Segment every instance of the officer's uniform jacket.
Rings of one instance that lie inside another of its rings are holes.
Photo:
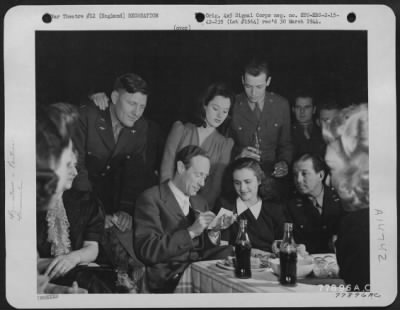
[[[294,224],[294,239],[297,244],[306,244],[306,249],[310,254],[317,253],[330,253],[334,252],[332,241],[332,237],[337,234],[339,224],[345,213],[339,197],[333,188],[325,186],[323,200],[322,213],[320,214],[313,202],[308,196],[296,192],[293,198],[288,202],[286,210],[286,218]]]
[[[288,101],[279,95],[271,92],[266,92],[263,110],[259,121],[249,106],[245,93],[240,94],[236,97],[236,101],[233,107],[232,116],[229,132],[235,143],[233,151],[234,156],[238,155],[243,148],[249,146],[254,146],[254,132],[258,131],[261,153],[261,161],[271,163],[271,167],[275,163],[283,160],[290,164],[292,157],[291,128],[290,113]]]
[[[109,108],[102,112],[90,102],[80,108],[79,124],[73,139],[74,144],[79,153],[78,166],[78,175],[74,181],[73,187],[81,191],[93,190],[97,193],[104,206],[106,214],[111,214],[121,210],[132,215],[134,203],[139,194],[146,188],[148,172],[144,164],[145,158],[147,123],[143,118],[137,120],[132,128],[123,128],[120,133],[118,141],[114,140],[111,118]]]

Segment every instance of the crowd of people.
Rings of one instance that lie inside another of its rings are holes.
[[[237,217],[247,219],[252,247],[270,253],[274,241],[282,238],[284,222],[293,222],[295,243],[304,244],[309,253],[336,253],[341,276],[347,284],[363,290],[369,283],[369,222],[368,109],[365,103],[342,108],[332,99],[317,101],[313,92],[308,89],[299,90],[291,102],[279,95],[267,90],[272,78],[267,61],[253,59],[244,68],[242,78],[243,92],[236,96],[226,83],[213,83],[204,91],[189,123],[178,120],[173,124],[166,141],[162,141],[159,126],[143,116],[150,94],[148,83],[135,73],[127,73],[117,78],[110,96],[103,93],[90,94],[87,101],[78,108],[68,103],[55,103],[37,110],[37,224],[38,292],[91,293],[147,292],[156,293],[172,293],[186,267],[194,261],[224,258],[234,253],[232,247],[238,232],[238,220],[208,228],[222,208],[229,210]]]

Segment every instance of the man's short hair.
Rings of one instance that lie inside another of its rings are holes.
[[[265,73],[268,78],[270,75],[270,70],[268,62],[264,59],[260,58],[252,58],[244,67],[243,75],[247,73],[253,76],[258,76],[263,73]]]
[[[312,100],[312,105],[314,106],[316,105],[315,100],[315,92],[312,85],[307,85],[305,86],[304,86],[296,88],[293,94],[293,106],[295,106],[297,98],[311,98]]]
[[[143,94],[148,95],[149,93],[149,88],[147,82],[141,78],[141,77],[136,74],[132,73],[128,73],[118,77],[115,81],[113,90],[118,91],[123,90],[129,93],[135,93],[139,92]]]
[[[317,173],[321,172],[322,170],[326,176],[327,168],[327,167],[325,162],[322,157],[316,154],[310,153],[305,153],[296,159],[293,166],[299,162],[303,162],[309,160],[311,160],[313,167],[314,171]]]
[[[332,98],[327,98],[325,99],[321,99],[321,100],[318,106],[319,106],[319,111],[324,110],[341,110],[342,107],[340,105],[337,101],[336,99]]]
[[[175,168],[180,160],[184,165],[186,169],[190,168],[191,164],[191,159],[197,156],[201,156],[206,158],[209,159],[209,157],[206,152],[201,148],[199,146],[193,145],[188,145],[183,148],[176,154],[175,161]]]

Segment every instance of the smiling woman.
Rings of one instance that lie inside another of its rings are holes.
[[[198,193],[206,199],[210,207],[214,206],[215,201],[219,194],[221,183],[223,173],[230,160],[231,151],[233,146],[233,139],[224,137],[218,130],[224,123],[228,116],[229,111],[234,101],[234,94],[224,83],[216,83],[208,87],[199,101],[191,122],[184,124],[180,120],[174,123],[166,142],[161,168],[161,174],[160,181],[163,182],[171,178],[175,169],[174,164],[174,160],[177,152],[187,145],[196,145],[205,150],[210,158],[211,164],[210,173],[205,183],[205,185]]]
[[[256,160],[249,158],[240,158],[231,163],[227,172],[232,175],[234,192],[219,198],[214,211],[217,215],[219,210],[223,208],[229,210],[238,215],[238,218],[247,220],[248,233],[252,248],[270,252],[272,252],[272,245],[275,239],[280,239],[283,235],[283,229],[285,220],[283,211],[283,207],[275,197],[276,190],[273,187],[270,177],[266,177],[259,164]],[[221,239],[233,244],[235,240],[239,230],[238,222],[236,222],[223,232]]]

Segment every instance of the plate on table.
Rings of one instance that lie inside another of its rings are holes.
[[[216,265],[220,268],[233,271],[235,269],[234,264],[235,258],[234,256],[230,256],[226,258],[227,259],[217,261]],[[253,257],[251,257],[251,266],[252,264],[251,270],[254,271],[263,271],[268,268],[260,259]]]

